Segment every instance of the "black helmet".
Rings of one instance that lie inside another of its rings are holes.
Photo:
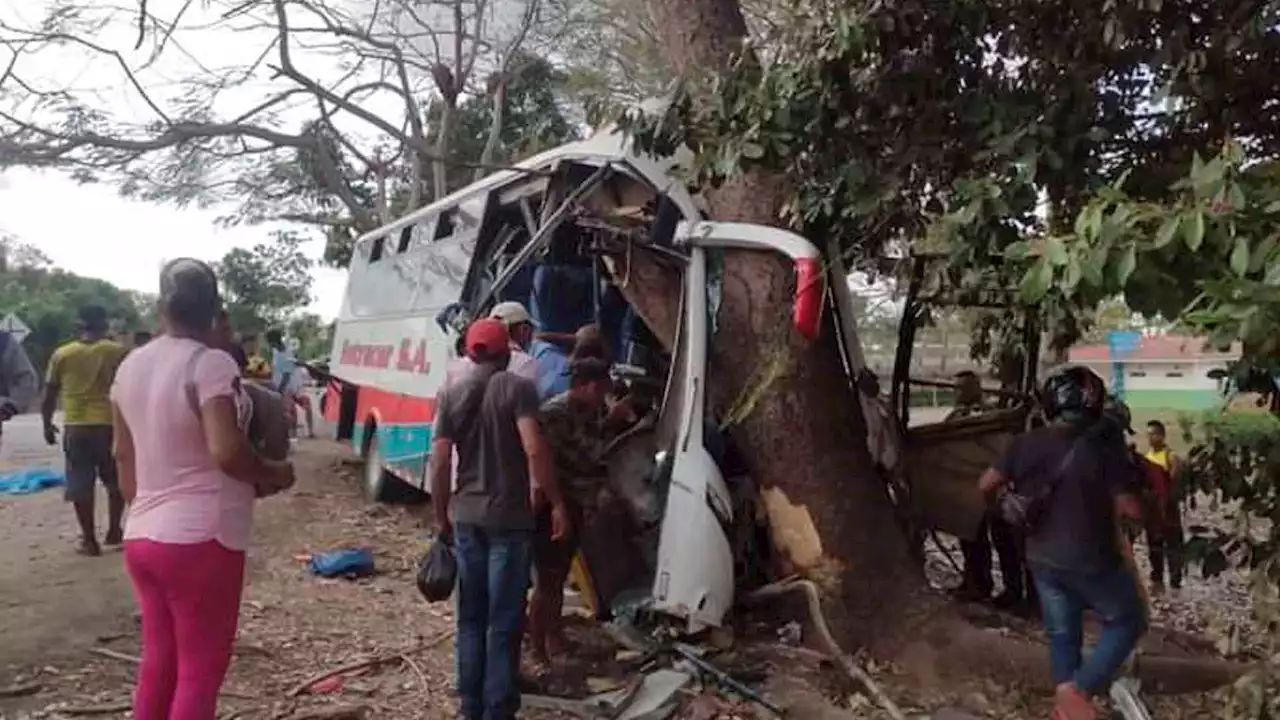
[[[1050,419],[1080,419],[1097,418],[1101,415],[1107,400],[1105,384],[1099,376],[1087,367],[1079,366],[1070,366],[1054,372],[1044,382],[1041,399],[1046,416]]]
[[[1103,413],[1104,417],[1114,424],[1128,435],[1135,435],[1134,430],[1132,428],[1132,415],[1129,407],[1124,402],[1114,395],[1108,395],[1104,406]]]

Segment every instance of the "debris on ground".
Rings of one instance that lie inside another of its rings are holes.
[[[449,603],[426,603],[415,586],[419,565],[433,538],[426,530],[426,508],[372,506],[360,499],[358,468],[337,460],[348,452],[333,442],[303,441],[297,448],[298,485],[292,493],[263,502],[259,512],[233,663],[221,697],[220,720],[314,720],[326,718],[444,719],[454,717],[452,635],[455,620]],[[817,647],[817,634],[805,619],[752,612],[741,617],[733,629],[701,644],[652,646],[653,640],[625,623],[600,624],[572,613],[564,621],[572,652],[556,660],[547,672],[530,676],[522,718],[533,720],[610,717],[614,720],[722,720],[771,717],[767,704],[803,720],[891,717],[865,687],[852,687],[847,674]],[[91,628],[72,652],[24,659],[23,664],[0,668],[0,717],[31,720],[76,717],[68,711],[127,705],[140,652],[139,628],[127,603],[110,626]],[[1048,716],[1051,703],[1043,694],[981,680],[948,687],[921,687],[896,667],[857,660],[857,666],[906,718],[1021,720]],[[1207,582],[1191,577],[1181,595],[1158,598],[1156,610],[1175,627],[1198,631],[1218,623],[1247,621],[1247,589],[1238,575]],[[361,549],[380,572],[346,581],[314,578],[299,567],[334,550]],[[1152,715],[1163,720],[1217,719],[1223,706],[1220,693],[1151,700]],[[992,630],[1036,639],[1043,633],[1034,623],[989,612]],[[1196,643],[1176,635],[1161,641],[1185,644],[1187,652],[1213,652],[1213,641]],[[1251,657],[1249,633],[1241,633],[1237,656]],[[617,714],[582,715],[594,704]],[[950,563],[931,557],[930,576]],[[125,717],[123,710],[97,717]]]
[[[325,578],[344,577],[348,579],[354,579],[373,575],[375,571],[375,564],[373,552],[367,548],[339,548],[312,556],[309,561],[309,568],[312,573]]]

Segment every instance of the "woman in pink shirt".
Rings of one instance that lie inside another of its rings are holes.
[[[214,720],[218,695],[229,664],[236,628],[255,498],[278,492],[294,483],[292,464],[262,459],[254,450],[245,432],[252,408],[241,386],[239,367],[228,353],[209,347],[220,302],[215,274],[206,263],[182,258],[166,264],[161,275],[161,312],[166,334],[131,353],[120,366],[112,391],[116,453],[122,492],[131,504],[126,522],[124,555],[142,614],[143,654],[134,701],[136,720]]]

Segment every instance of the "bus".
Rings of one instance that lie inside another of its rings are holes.
[[[769,226],[707,221],[696,198],[676,175],[681,157],[659,158],[637,153],[623,135],[607,129],[584,140],[557,147],[483,179],[357,239],[328,364],[333,376],[325,413],[363,460],[362,489],[373,502],[407,491],[428,491],[427,464],[436,400],[468,318],[482,317],[497,301],[523,302],[540,332],[567,333],[596,322],[611,341],[622,385],[652,400],[639,423],[612,442],[608,460],[615,507],[601,509],[599,521],[582,530],[582,556],[591,579],[591,604],[602,616],[632,601],[687,624],[690,631],[720,625],[733,603],[735,575],[734,519],[739,483],[726,475],[722,440],[707,407],[706,381],[711,309],[721,299],[708,271],[708,255],[724,247],[778,253],[791,259],[796,276],[792,321],[804,337],[816,337],[825,302],[825,279],[816,246],[799,235]],[[661,341],[623,298],[629,254],[646,253],[681,281],[674,336]]]

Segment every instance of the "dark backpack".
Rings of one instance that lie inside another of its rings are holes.
[[[244,383],[243,386],[252,404],[252,412],[246,433],[255,448],[265,459],[281,461],[287,459],[290,447],[289,436],[289,423],[284,411],[284,402],[281,395],[254,383]],[[209,348],[200,346],[193,352],[188,361],[186,372],[185,391],[189,405],[198,420],[202,417],[195,380],[196,363]]]

